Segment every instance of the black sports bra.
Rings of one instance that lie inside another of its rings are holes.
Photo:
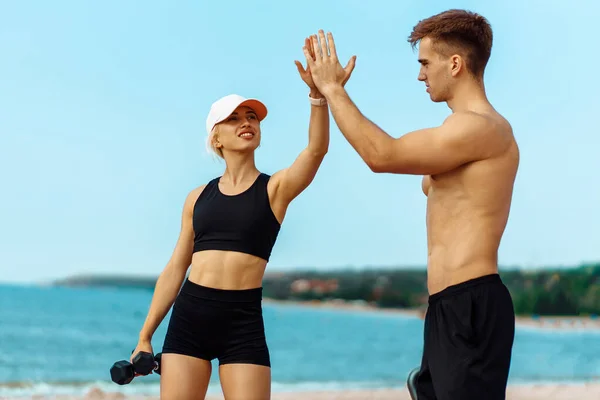
[[[271,208],[267,191],[267,184],[270,178],[267,174],[261,173],[250,188],[237,195],[226,195],[221,192],[218,186],[220,177],[212,180],[208,183],[196,201],[193,211],[194,252],[206,250],[223,250],[236,251],[253,255],[268,261],[280,230],[280,225]]]

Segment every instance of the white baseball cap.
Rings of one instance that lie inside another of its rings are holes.
[[[256,99],[248,99],[236,94],[230,94],[219,99],[212,104],[206,121],[206,130],[209,135],[215,125],[229,117],[236,108],[240,106],[248,106],[256,113],[259,121],[262,121],[267,115],[267,108],[263,103]]]

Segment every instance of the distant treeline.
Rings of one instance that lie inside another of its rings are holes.
[[[406,308],[417,308],[426,306],[428,296],[426,282],[426,271],[422,269],[365,269],[361,270],[311,271],[299,271],[266,277],[264,281],[264,297],[286,300],[317,300],[340,299],[349,301],[354,300],[363,300],[381,307]],[[559,268],[530,271],[519,269],[501,269],[501,276],[512,296],[516,313],[520,315],[583,315],[600,314],[600,263],[571,268]]]
[[[327,300],[364,301],[382,308],[419,308],[427,305],[426,269],[422,268],[408,269],[392,269],[362,268],[364,269],[304,270],[273,272],[267,274],[263,282],[264,297],[281,300]],[[530,270],[501,268],[501,277],[508,288],[513,299],[516,313],[520,315],[600,315],[600,263],[583,265],[575,268],[549,268]],[[134,277],[112,276],[107,277],[85,276],[69,278],[55,282],[58,286],[83,286],[154,289],[156,277]]]

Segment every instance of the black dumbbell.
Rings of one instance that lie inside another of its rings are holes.
[[[154,358],[155,362],[155,365],[154,372],[159,375],[161,374],[161,359],[162,353],[158,353]]]
[[[113,365],[110,370],[111,377],[112,381],[120,385],[128,384],[134,379],[135,374],[146,375],[153,371],[160,374],[160,352],[155,358],[151,353],[145,352],[139,352],[132,359],[133,363],[126,360],[117,361]]]

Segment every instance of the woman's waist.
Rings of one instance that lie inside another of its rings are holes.
[[[185,280],[181,290],[180,296],[184,295],[187,300],[195,299],[200,302],[207,300],[212,305],[232,303],[240,304],[241,303],[246,303],[249,305],[260,305],[262,301],[262,287],[258,287],[246,289],[224,289],[207,286],[196,283],[189,278]],[[178,299],[177,303],[181,303],[182,299]]]
[[[194,283],[207,287],[226,290],[242,290],[253,289],[261,287],[264,274],[266,268],[267,262],[255,256],[237,252],[229,251],[209,250],[194,253],[190,269],[189,280]]]

